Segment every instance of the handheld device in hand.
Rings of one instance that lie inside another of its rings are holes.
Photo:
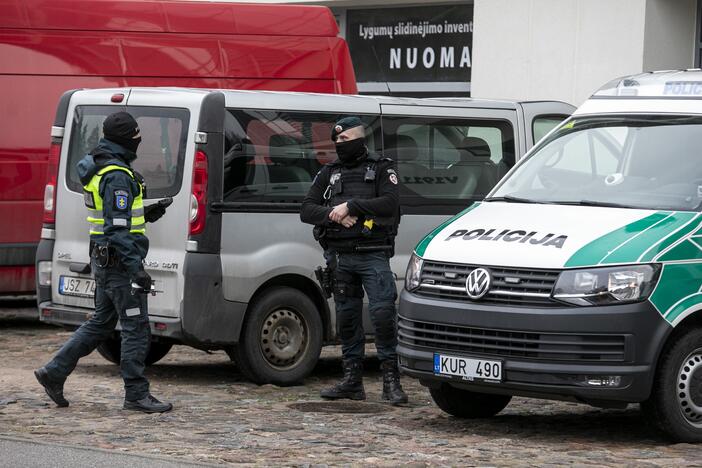
[[[162,291],[157,291],[154,284],[152,284],[150,289],[148,290],[147,290],[143,288],[138,284],[133,282],[132,284],[131,282],[131,293],[132,295],[141,294],[150,294],[153,296],[155,296],[157,292],[161,292]]]
[[[156,203],[161,207],[164,208],[166,208],[173,203],[173,198],[172,197],[168,197],[160,200]]]

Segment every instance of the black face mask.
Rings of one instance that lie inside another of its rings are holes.
[[[136,158],[136,153],[139,145],[141,141],[141,138],[137,138],[139,139],[123,140],[122,146],[131,152],[134,153],[134,158]]]
[[[366,142],[365,138],[360,138],[351,140],[339,143],[336,143],[336,151],[340,161],[345,164],[351,163],[363,157],[366,153]]]
[[[135,139],[123,138],[118,136],[112,135],[106,135],[105,138],[113,142],[118,144],[133,154],[125,155],[125,159],[126,159],[130,162],[136,159],[136,152],[138,147],[142,140],[141,137]]]

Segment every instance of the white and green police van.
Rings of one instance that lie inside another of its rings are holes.
[[[537,144],[485,198],[435,229],[417,245],[410,261],[400,302],[398,329],[400,362],[404,372],[420,379],[441,409],[458,417],[489,417],[504,409],[513,395],[578,401],[601,407],[620,407],[639,402],[647,419],[677,441],[702,441],[702,175],[702,70],[648,73],[614,80],[599,90],[568,119]]]

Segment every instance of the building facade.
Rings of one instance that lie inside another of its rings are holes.
[[[537,100],[556,99],[579,105],[604,83],[619,76],[654,70],[699,67],[701,44],[700,36],[700,7],[698,0],[480,0],[466,1],[338,0],[302,1],[298,0],[285,3],[321,4],[331,8],[349,45],[361,93],[424,96],[464,96]]]

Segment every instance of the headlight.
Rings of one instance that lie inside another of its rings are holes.
[[[421,278],[421,271],[423,262],[421,258],[414,254],[412,254],[406,271],[405,282],[405,287],[408,291],[412,291],[419,287]]]
[[[568,270],[561,273],[556,283],[553,294],[554,299],[571,304],[584,306],[617,304],[645,300],[651,294],[659,275],[660,266],[655,264],[636,265],[589,269],[585,270]]]

